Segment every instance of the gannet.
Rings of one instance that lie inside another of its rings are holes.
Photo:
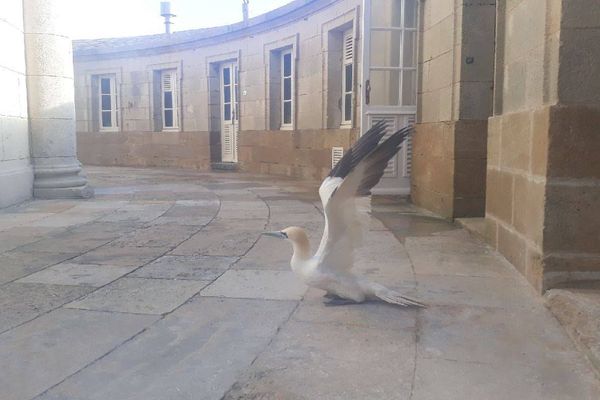
[[[320,185],[319,192],[325,216],[325,227],[319,247],[315,254],[311,255],[308,235],[303,228],[294,226],[288,227],[280,231],[264,232],[264,234],[290,241],[293,247],[293,255],[290,263],[292,271],[308,286],[315,287],[326,291],[325,297],[330,299],[328,305],[360,303],[366,300],[378,299],[401,306],[413,306],[424,307],[422,303],[404,296],[382,285],[368,280],[352,272],[353,262],[353,251],[360,243],[363,230],[356,204],[356,198],[371,195],[370,190],[379,182],[389,161],[399,150],[403,142],[412,132],[412,126],[406,127],[394,133],[380,143],[388,128],[384,122],[380,122],[371,128],[355,142]]]

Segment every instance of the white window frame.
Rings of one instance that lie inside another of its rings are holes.
[[[113,131],[119,131],[119,111],[117,91],[116,76],[115,74],[103,74],[97,75],[98,83],[98,110],[97,110],[99,118],[98,126],[99,130],[104,132]],[[110,112],[111,118],[111,126],[103,126],[103,114],[109,112]],[[110,109],[104,110],[102,104],[102,100],[103,96],[110,96]],[[110,93],[107,94],[102,92],[102,80],[106,79],[109,79],[109,89]]]
[[[294,80],[295,72],[294,58],[292,48],[281,50],[280,56],[281,98],[281,130],[289,130],[293,129],[294,123],[294,119],[295,103],[294,98],[295,88],[295,84]],[[291,85],[290,99],[286,100],[284,96],[284,86],[285,79],[290,79]],[[285,76],[284,67],[284,59],[286,55],[290,55],[290,75]],[[290,102],[290,122],[286,123],[284,121],[285,112],[284,111],[286,102]]]
[[[176,68],[171,69],[164,69],[160,71],[160,84],[161,106],[162,131],[175,131],[179,130],[179,116],[178,107],[179,101],[178,94],[178,72]],[[168,108],[165,107],[165,93],[170,91],[165,91],[164,78],[166,74],[171,74],[171,88],[170,92],[172,93],[172,107]],[[166,111],[172,111],[173,117],[173,126],[166,126],[166,119],[165,117]]]
[[[341,93],[342,97],[341,108],[341,127],[347,128],[352,126],[354,115],[354,109],[353,105],[354,99],[354,76],[355,72],[354,63],[354,43],[353,30],[349,29],[344,31],[342,35],[342,74]],[[347,90],[346,85],[346,72],[347,66],[351,66],[351,73],[352,73],[350,90]],[[350,119],[346,119],[346,97],[349,93],[350,97]],[[348,43],[350,43],[350,54],[348,54]]]

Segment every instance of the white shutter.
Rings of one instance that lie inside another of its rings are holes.
[[[331,157],[331,161],[332,167],[333,169],[339,161],[340,161],[344,154],[344,150],[343,147],[332,147]]]
[[[345,32],[344,31],[343,42],[343,54],[344,64],[348,64],[353,62],[353,49],[354,51],[353,42],[353,37],[352,32],[353,31],[349,30]]]
[[[387,125],[386,132],[382,140],[383,141],[386,139],[397,130],[397,120],[396,116],[373,115],[371,119],[371,127],[381,121],[386,121]],[[397,177],[397,160],[398,156],[396,154],[389,162],[384,172],[384,177]]]
[[[162,90],[163,92],[167,92],[174,91],[174,73],[170,71],[163,71],[162,76]]]
[[[223,139],[222,148],[223,158],[222,162],[233,162],[234,148],[233,127],[229,124],[223,124],[223,133],[222,137]]]
[[[403,151],[404,151],[404,161],[405,159],[404,168],[404,176],[409,177],[412,171],[412,134],[406,140]],[[409,125],[414,125],[415,121],[415,115],[410,115],[407,121]]]

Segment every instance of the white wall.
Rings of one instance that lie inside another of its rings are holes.
[[[3,0],[0,9],[0,36],[3,42],[0,54],[0,86],[2,90],[0,96],[0,208],[22,201],[31,197],[32,191],[33,175],[30,160],[30,151],[27,104],[25,55],[24,46],[22,0]]]

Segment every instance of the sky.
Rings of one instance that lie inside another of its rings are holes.
[[[116,37],[163,33],[164,29],[163,19],[160,15],[160,0],[61,0],[69,2],[72,16],[70,30],[73,39],[88,39],[108,37]],[[173,20],[172,31],[178,31],[199,28],[218,26],[238,22],[242,19],[242,0],[171,0],[171,12],[177,15]],[[290,2],[290,0],[250,0],[248,14],[252,17],[274,9]]]

